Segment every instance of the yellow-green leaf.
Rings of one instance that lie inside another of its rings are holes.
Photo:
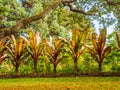
[[[119,49],[120,47],[120,41],[117,31],[116,33],[117,42]]]
[[[111,47],[109,46],[107,47],[106,47],[103,54],[104,58],[108,56],[111,51]]]

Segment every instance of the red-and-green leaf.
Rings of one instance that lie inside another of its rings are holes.
[[[117,43],[119,48],[120,48],[120,41],[118,33],[116,32]]]
[[[34,60],[38,60],[38,59],[42,52],[44,47],[45,47],[46,40],[41,41],[40,38],[39,34],[37,31],[35,34],[33,30],[30,30],[29,32],[29,36],[30,42],[27,48],[27,50],[31,55],[33,59]]]
[[[101,63],[106,56],[111,52],[111,47],[109,47],[105,48],[106,38],[106,32],[107,32],[106,29],[102,30],[98,37],[98,40],[97,38],[97,34],[95,33],[92,34],[92,43],[94,48],[93,49],[93,50],[91,48],[90,51],[92,50],[93,52],[92,53],[91,51],[91,56],[95,58],[98,63]],[[105,50],[104,51],[104,49],[105,49]]]
[[[34,48],[35,45],[35,40],[36,42],[35,38],[35,35],[32,29],[31,31],[30,29],[29,34],[30,43]]]
[[[75,43],[76,45],[78,42],[79,37],[78,39],[79,36],[79,31],[80,30],[76,29],[74,31],[73,29],[72,35],[72,39]]]
[[[38,56],[41,55],[44,50],[45,47],[47,43],[47,40],[41,40],[43,41],[39,42],[37,50]]]
[[[100,47],[100,48],[101,53],[104,49],[106,41],[106,31],[107,33],[106,29],[103,29],[101,32],[99,37],[98,40]]]
[[[20,38],[20,41],[18,43],[18,55],[19,57],[24,49],[23,42],[24,42],[23,38]]]
[[[103,58],[107,57],[111,51],[111,47],[109,46],[107,47],[106,47],[103,54]]]
[[[14,35],[11,35],[12,41],[13,41],[13,45],[16,46],[17,43],[15,38]]]
[[[92,28],[88,27],[90,28],[85,28],[87,29],[83,32],[85,33],[81,33],[83,34],[81,39],[80,42],[85,42],[85,41],[89,35],[92,30]]]
[[[96,33],[92,33],[92,43],[96,51],[99,52],[98,42],[96,41],[97,39],[97,34]]]
[[[82,53],[83,53],[86,48],[84,47],[80,49],[76,54],[76,55],[78,59]]]
[[[47,45],[46,48],[47,55],[50,59],[51,57],[51,62],[57,64],[55,63],[59,63],[61,61],[60,58],[58,60],[58,56],[59,56],[64,45],[64,41],[60,39],[55,39],[54,44],[53,42],[54,48],[52,48],[52,46]]]
[[[0,44],[0,65],[2,63],[4,59],[7,55],[6,52],[7,54],[7,49],[6,51],[7,47],[6,49],[6,43],[4,43],[1,39]]]

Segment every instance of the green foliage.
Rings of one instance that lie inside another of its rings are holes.
[[[76,63],[71,60],[77,61],[78,67],[81,73],[82,72],[90,72],[95,71],[96,73],[96,67],[97,63],[90,57],[89,59],[87,56],[87,52],[82,56],[80,55],[84,52],[83,43],[84,45],[87,41],[87,44],[92,42],[85,40],[88,39],[88,34],[92,32],[87,29],[91,29],[92,28],[87,28],[92,25],[92,20],[98,20],[96,21],[103,25],[101,26],[107,27],[112,24],[116,24],[115,20],[117,20],[119,26],[120,19],[119,10],[120,5],[119,4],[119,0],[117,0],[111,1],[113,5],[109,5],[106,1],[100,0],[77,0],[76,2],[72,3],[75,9],[87,12],[87,11],[97,15],[86,16],[82,13],[77,13],[71,12],[69,8],[66,7],[62,4],[50,12],[45,15],[45,17],[40,20],[33,22],[27,26],[23,26],[25,27],[18,33],[22,34],[27,37],[26,33],[28,29],[29,30],[30,30],[29,36],[24,45],[27,45],[27,50],[29,54],[32,58],[34,62],[31,61],[31,59],[24,61],[20,60],[21,63],[20,68],[20,72],[25,74],[30,73],[33,68],[34,70],[34,65],[38,65],[38,72],[46,73],[50,72],[54,69],[52,65],[51,67],[51,61],[53,64],[55,60],[47,58],[44,54],[42,49],[46,50],[45,47],[44,47],[47,41],[43,39],[40,42],[40,36],[43,38],[48,39],[51,35],[54,39],[51,48],[56,45],[55,42],[57,42],[56,37],[60,36],[65,39],[68,40],[70,49],[70,50],[66,46],[62,52],[59,52],[59,55],[53,56],[59,58],[59,60],[56,60],[55,63],[59,62],[59,66],[57,68],[58,72],[67,72],[71,73],[73,71],[74,63]],[[0,29],[3,28],[7,28],[12,27],[20,20],[42,12],[47,6],[53,3],[58,0],[0,0]],[[116,51],[116,46],[120,47],[119,43],[120,43],[119,35],[117,32],[115,37],[115,32],[108,36],[107,45],[108,46],[105,46],[106,38],[106,32],[104,29],[99,36],[99,37],[95,34],[96,33],[92,34],[92,41],[93,46],[92,50],[90,49],[91,54],[99,64],[103,62],[103,71],[118,71],[119,69],[119,52]],[[14,58],[20,56],[24,57],[21,55],[23,47],[18,49],[18,48],[20,44],[16,41],[19,45],[14,46],[14,44],[10,42],[11,43],[10,47],[8,47],[10,53],[12,54],[7,54],[9,57],[9,55]],[[0,43],[0,63],[4,60],[2,59],[9,60],[5,58],[5,57],[7,52],[5,48],[5,43],[1,42]],[[62,47],[62,44],[55,46],[58,48],[52,49],[50,51],[51,56],[56,50],[59,51],[60,47]],[[111,12],[113,13],[116,18],[112,18]],[[72,29],[72,35],[72,39],[69,34]],[[111,50],[110,47],[113,49],[112,53],[108,56]],[[29,29],[30,28],[34,29],[35,33]],[[14,51],[19,54],[13,54],[13,50]],[[78,28],[78,30],[73,30],[74,28]],[[27,64],[25,62],[31,62]],[[72,40],[70,42],[69,39],[70,39]],[[103,16],[106,15],[108,16]],[[0,68],[3,69],[5,68]]]
[[[33,72],[34,64],[32,59],[29,55],[28,53],[27,56],[25,59],[26,60],[23,60],[19,68],[20,75],[21,74],[31,74]]]
[[[105,61],[103,62],[103,66],[109,66],[107,68],[109,69],[105,71],[118,72],[120,71],[120,64],[119,66],[120,61],[120,57],[118,56],[120,56],[120,52],[116,49],[113,49],[109,55],[110,56],[106,57]]]
[[[120,41],[119,34],[116,32],[117,43],[119,50],[120,48]]]
[[[83,65],[84,68],[83,68],[82,72],[86,73],[97,72],[97,64],[94,59],[93,59],[89,53],[90,52],[86,49],[83,54],[82,54],[80,59],[78,60],[80,60],[82,64],[81,65]],[[80,66],[78,67],[81,68]],[[78,64],[79,64],[79,63],[78,62]]]

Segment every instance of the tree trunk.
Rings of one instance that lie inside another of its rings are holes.
[[[78,68],[78,64],[77,61],[79,60],[74,60],[74,74],[78,74],[79,70]]]
[[[56,69],[57,65],[55,64],[53,64],[54,68],[53,72],[54,74],[55,76],[56,74]]]
[[[15,72],[16,76],[19,76],[19,72],[18,68],[19,70],[19,65],[16,65],[15,68]]]
[[[101,63],[97,63],[99,64],[98,69],[99,74],[101,71],[102,73],[102,63],[100,62]]]
[[[2,62],[2,60],[0,60],[0,65]]]
[[[37,74],[37,60],[35,60],[34,63],[34,70],[33,74]]]

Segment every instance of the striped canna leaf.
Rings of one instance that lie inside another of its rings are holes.
[[[98,53],[99,51],[98,46],[98,42],[96,41],[97,39],[97,34],[96,33],[92,33],[92,42],[93,46]]]
[[[98,37],[98,41],[100,45],[100,49],[102,52],[105,46],[106,40],[106,36],[107,32],[106,34],[107,30],[105,29],[104,28],[101,32],[100,36]]]
[[[116,35],[118,48],[120,48],[120,41],[118,33],[116,31]]]
[[[7,55],[7,51],[8,51],[6,47],[6,43],[2,40],[0,42],[0,64],[3,62]]]
[[[106,47],[103,54],[103,58],[107,57],[111,51],[111,47],[107,46],[109,47]]]

